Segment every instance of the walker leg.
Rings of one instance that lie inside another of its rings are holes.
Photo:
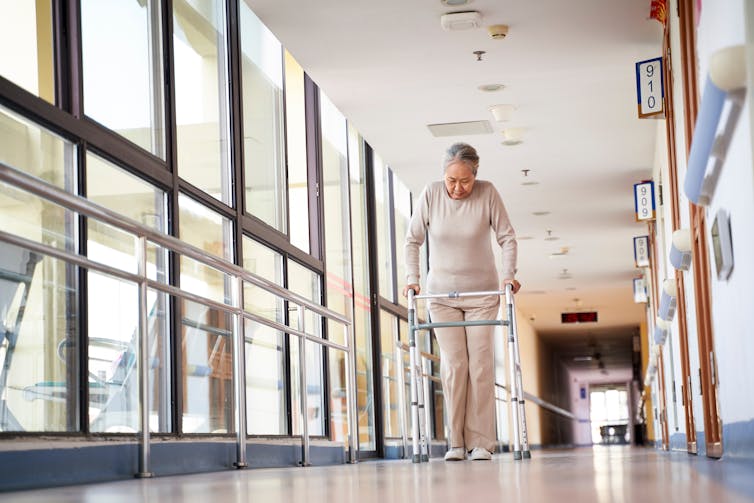
[[[513,356],[513,367],[511,387],[515,390],[517,401],[511,405],[519,410],[516,420],[520,421],[520,429],[521,451],[517,458],[514,451],[514,459],[530,459],[531,455],[528,442],[528,434],[526,422],[525,403],[523,392],[520,356],[515,308],[511,286],[506,286],[506,300],[508,313],[509,341],[509,350],[512,346]],[[514,429],[518,430],[518,426]]]

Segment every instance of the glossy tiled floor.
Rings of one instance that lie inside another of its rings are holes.
[[[679,453],[663,453],[654,450],[615,446],[590,449],[535,451],[533,459],[523,462],[514,462],[509,454],[495,456],[492,462],[468,461],[451,463],[438,460],[419,465],[404,461],[373,461],[352,465],[322,467],[246,470],[118,482],[0,494],[0,501],[29,502],[89,502],[93,503],[130,502],[207,502],[211,503],[268,502],[388,503],[399,502],[463,503],[494,502],[602,503],[613,502],[727,502],[754,501],[754,464],[726,460],[715,461]]]

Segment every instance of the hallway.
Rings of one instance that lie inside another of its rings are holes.
[[[509,454],[496,455],[491,463],[469,461],[452,463],[436,459],[428,464],[415,465],[405,461],[366,461],[358,464],[300,469],[285,468],[219,472],[177,477],[168,477],[0,494],[0,501],[27,502],[188,502],[303,501],[379,503],[400,502],[474,502],[479,501],[584,503],[629,502],[725,502],[754,501],[754,482],[751,463],[729,459],[716,461],[705,458],[624,446],[596,446],[570,450],[534,451],[532,460],[522,463],[513,461]]]

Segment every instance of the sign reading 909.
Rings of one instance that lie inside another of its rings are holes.
[[[647,221],[656,219],[655,217],[654,185],[652,181],[647,181],[635,184],[634,185],[634,197],[636,221]]]

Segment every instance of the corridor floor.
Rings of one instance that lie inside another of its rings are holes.
[[[727,502],[754,501],[754,464],[735,460],[716,461],[683,453],[669,453],[624,446],[599,447],[565,450],[533,451],[533,459],[514,463],[510,454],[495,455],[492,462],[477,461],[445,462],[439,459],[418,466],[406,461],[368,461],[353,465],[232,471],[45,489],[0,494],[0,501],[27,502],[89,502],[93,503],[144,502],[158,503],[185,502],[231,503],[252,502],[299,502],[358,503],[429,502],[433,503],[522,502],[586,503],[629,502]]]

